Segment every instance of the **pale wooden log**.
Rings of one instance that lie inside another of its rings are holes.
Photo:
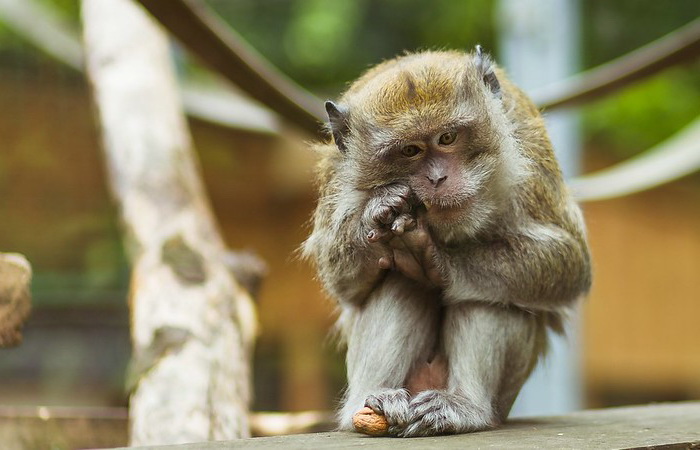
[[[133,351],[132,378],[135,387],[130,402],[130,435],[133,446],[239,438],[249,436],[248,409],[250,394],[249,356],[255,328],[254,310],[250,297],[235,281],[225,263],[225,248],[208,205],[179,98],[166,37],[145,12],[130,0],[84,0],[82,6],[86,62],[102,127],[105,154],[112,190],[120,206],[130,258],[133,265],[130,298]]]
[[[17,346],[22,340],[21,329],[31,309],[31,298],[29,290],[32,272],[30,264],[23,255],[13,253],[0,253],[0,348]]]

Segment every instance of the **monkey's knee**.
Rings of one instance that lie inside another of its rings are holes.
[[[428,346],[437,337],[440,303],[435,292],[422,288],[415,283],[397,274],[389,274],[381,285],[370,296],[362,307],[356,309],[352,321],[346,329],[349,346],[361,347],[363,352],[380,352],[384,361],[399,353],[403,359],[412,359],[415,353],[421,351],[424,340]]]

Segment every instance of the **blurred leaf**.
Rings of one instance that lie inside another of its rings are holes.
[[[284,45],[290,59],[297,67],[306,70],[321,70],[326,67],[340,55],[351,50],[352,34],[356,28],[362,3],[354,0],[337,0],[333,2],[322,0],[315,0],[297,3],[295,10],[284,38]]]
[[[124,284],[124,273],[126,265],[126,259],[120,241],[116,239],[111,235],[106,235],[92,241],[87,247],[84,256],[85,286],[91,289],[113,289],[118,288]]]
[[[495,2],[491,0],[476,0],[466,1],[438,0],[430,3],[431,7],[421,11],[423,17],[422,24],[419,28],[422,38],[428,45],[433,46],[471,50],[476,44],[480,44],[491,53],[496,53],[494,38],[495,31],[494,26],[494,8]]]
[[[608,61],[657,39],[700,16],[700,0],[676,0],[669,2],[654,0],[581,0],[584,55],[583,67],[591,67]]]
[[[642,84],[629,88],[617,95],[605,99],[584,108],[584,125],[590,140],[597,144],[610,147],[620,157],[630,156],[645,150],[669,137],[700,115],[700,77],[697,63],[695,66],[681,67],[666,72]]]

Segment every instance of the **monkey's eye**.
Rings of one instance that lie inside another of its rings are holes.
[[[413,157],[417,155],[422,151],[421,148],[415,145],[409,145],[402,147],[401,152],[403,156],[408,157]]]
[[[447,132],[442,134],[439,138],[439,144],[442,145],[449,145],[455,142],[455,141],[457,137],[457,133],[453,131],[449,132]]]

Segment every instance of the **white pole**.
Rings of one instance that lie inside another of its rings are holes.
[[[577,71],[579,56],[579,0],[501,0],[497,11],[500,30],[501,63],[507,70],[512,80],[525,90],[531,92],[537,88],[565,77]],[[550,335],[551,350],[548,357],[540,364],[524,387],[514,406],[512,415],[542,415],[563,413],[582,408],[578,332],[577,320],[573,320],[568,331],[568,338]],[[566,178],[578,174],[580,167],[580,135],[577,115],[571,111],[559,111],[545,114],[548,130]]]

